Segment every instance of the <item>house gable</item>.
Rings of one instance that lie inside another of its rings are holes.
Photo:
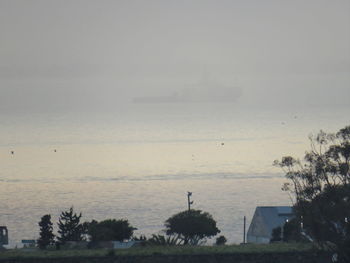
[[[291,207],[285,206],[278,207],[268,206],[270,207],[264,206],[266,207],[257,207],[255,211],[254,215],[248,230],[247,237],[248,242],[257,243],[268,243],[271,237],[273,229],[280,226],[284,226],[285,221],[294,217]]]

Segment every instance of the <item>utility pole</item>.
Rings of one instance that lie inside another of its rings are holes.
[[[243,244],[247,243],[246,242],[246,216],[244,216],[244,227],[243,240]]]
[[[192,192],[188,192],[187,194],[188,200],[188,211],[190,211],[191,207],[191,206],[193,203],[194,202],[190,200],[191,195],[192,197]]]

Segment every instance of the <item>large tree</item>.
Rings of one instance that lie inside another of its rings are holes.
[[[344,262],[350,262],[350,226],[349,222],[350,216],[350,126],[347,126],[334,134],[321,131],[315,136],[310,136],[311,144],[311,150],[305,153],[303,162],[290,156],[283,157],[281,161],[275,161],[275,165],[281,167],[285,172],[286,176],[291,182],[284,185],[283,189],[291,191],[296,197],[294,209],[302,229],[303,234],[323,246],[336,250]]]
[[[82,214],[76,214],[73,209],[73,207],[72,207],[67,211],[63,211],[60,216],[58,224],[59,231],[58,229],[59,236],[57,237],[60,243],[64,244],[67,241],[79,241],[83,240],[83,237],[85,233],[85,229],[84,224],[81,224],[80,221]]]
[[[166,228],[166,233],[169,235],[177,235],[180,240],[183,240],[183,245],[197,245],[202,240],[208,237],[212,237],[221,232],[216,226],[216,222],[210,214],[206,212],[202,212],[201,210],[188,210],[176,214],[166,220],[165,224]]]
[[[54,243],[54,239],[55,235],[53,233],[53,225],[51,221],[51,215],[45,215],[40,219],[42,220],[38,223],[40,228],[40,236],[37,242],[40,249],[45,249],[48,247],[47,246],[55,244]]]
[[[88,233],[91,237],[91,241],[122,241],[130,239],[133,234],[133,232],[136,228],[132,227],[127,220],[122,220],[108,219],[100,222],[94,220],[88,224]]]

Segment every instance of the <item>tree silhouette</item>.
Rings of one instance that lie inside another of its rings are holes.
[[[60,216],[58,224],[59,231],[58,229],[59,236],[57,237],[60,243],[64,244],[67,241],[79,241],[83,240],[83,236],[85,232],[84,225],[80,224],[80,220],[82,216],[81,212],[78,216],[73,210],[73,206],[67,211],[63,211]]]
[[[184,211],[174,215],[166,220],[165,224],[166,228],[166,233],[169,235],[177,235],[179,239],[183,240],[184,245],[198,245],[200,241],[207,237],[211,237],[221,232],[216,226],[216,222],[209,213],[198,210],[190,210],[188,211]]]
[[[315,136],[310,136],[311,144],[311,150],[307,152],[304,157],[304,162],[289,156],[283,157],[281,161],[275,161],[275,165],[280,167],[285,171],[286,177],[292,182],[284,185],[283,189],[288,190],[295,194],[296,200],[294,207],[298,221],[296,225],[300,226],[302,232],[308,239],[316,241],[329,249],[333,249],[340,254],[340,259],[344,262],[350,262],[350,225],[349,221],[350,217],[350,126],[346,126],[334,134],[321,131]]]
[[[51,221],[51,215],[47,214],[42,217],[40,222],[38,223],[40,227],[40,236],[37,242],[40,249],[46,249],[47,247],[48,246],[54,244],[54,239],[55,235],[53,233],[53,225]]]

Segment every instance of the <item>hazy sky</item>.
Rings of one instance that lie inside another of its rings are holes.
[[[349,105],[350,91],[350,0],[289,0],[258,0],[254,1],[240,0],[133,1],[81,0],[64,1],[60,0],[0,0],[0,112],[23,111],[27,112],[44,111],[81,110],[130,101],[135,96],[166,96],[182,92],[194,87],[198,93],[202,89],[211,94],[220,93],[223,86],[241,90],[242,94],[236,104],[251,106],[282,105],[298,106],[320,106]]]

